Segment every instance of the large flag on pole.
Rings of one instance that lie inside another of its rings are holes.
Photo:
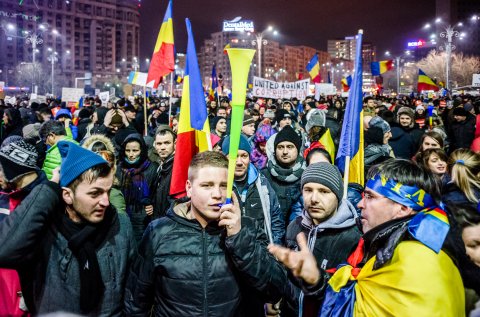
[[[419,70],[417,86],[417,91],[420,92],[425,90],[429,90],[438,91],[439,89],[438,85],[436,85],[434,81],[429,77],[420,69]]]
[[[387,61],[383,61],[373,62],[371,64],[371,70],[372,76],[379,76],[384,73],[392,69],[393,69],[393,60],[385,60]]]
[[[181,103],[176,146],[172,174],[170,193],[173,197],[177,198],[185,196],[185,186],[188,174],[188,167],[193,156],[200,152],[211,150],[210,131],[206,105],[200,72],[198,64],[194,40],[190,22],[187,17],[186,24],[188,38],[185,73],[183,80],[183,93]]]
[[[209,100],[212,101],[216,99],[218,92],[218,78],[216,72],[216,67],[217,66],[213,65],[212,70],[211,80],[209,90]]]
[[[352,83],[352,76],[350,75],[346,76],[348,77],[343,77],[341,81],[341,82],[343,89],[344,92],[348,92]]]
[[[306,67],[306,69],[310,75],[311,78],[314,83],[319,83],[321,82],[320,69],[319,61],[317,52],[314,55],[309,62]]]
[[[153,81],[153,87],[157,88],[163,77],[174,71],[175,58],[174,53],[174,40],[172,14],[172,0],[170,0],[161,26],[157,39],[154,51],[151,60],[147,80],[147,85]]]
[[[357,183],[363,185],[364,183],[364,149],[363,130],[362,73],[362,44],[363,30],[359,30],[356,43],[356,52],[354,73],[347,103],[338,152],[336,162],[340,170],[344,172],[345,178],[345,185],[349,182]],[[345,194],[348,192],[345,189]]]

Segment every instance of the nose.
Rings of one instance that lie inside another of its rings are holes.
[[[109,200],[109,196],[108,192],[106,192],[102,194],[100,199],[99,204],[103,207],[108,207],[110,204]]]
[[[318,202],[319,201],[318,197],[319,199],[319,193],[318,193],[315,191],[314,190],[311,196],[311,203],[314,204]]]
[[[212,192],[212,198],[217,199],[222,199],[222,190],[220,186],[214,186],[214,188]]]
[[[364,201],[365,199],[362,194],[362,199],[358,202],[357,207],[360,209],[364,209],[365,207],[365,205]]]

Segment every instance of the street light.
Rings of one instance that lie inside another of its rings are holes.
[[[260,33],[254,33],[254,36],[257,38],[251,41],[252,45],[256,45],[257,47],[257,57],[258,63],[257,61],[258,68],[257,66],[258,73],[258,77],[261,77],[262,63],[261,64],[262,45],[266,45],[268,42],[267,40],[263,38],[266,34],[268,32],[272,32],[274,36],[278,34],[279,33],[275,30],[274,30],[272,26],[267,26],[269,27]]]
[[[57,55],[59,54],[51,48],[48,48],[48,50],[51,54],[48,57],[48,59],[51,63],[51,87],[52,95],[55,95],[54,90],[54,65],[58,60]]]
[[[447,54],[446,63],[446,89],[450,91],[450,80],[451,64],[451,60],[452,50],[455,50],[456,46],[452,44],[452,41],[454,37],[459,37],[461,34],[450,25],[445,28],[445,30],[440,33],[440,37],[446,39],[445,45],[440,47],[441,50],[445,50]]]

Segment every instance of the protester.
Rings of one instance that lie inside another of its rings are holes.
[[[156,185],[158,164],[155,162],[151,162],[148,158],[148,150],[142,136],[138,134],[132,134],[126,138],[121,147],[118,166],[116,175],[120,183],[120,188],[125,198],[126,206],[126,210],[131,222],[135,238],[138,243],[141,239],[144,231],[149,222],[153,219],[153,213],[154,211],[153,202]]]
[[[157,172],[157,179],[158,179],[155,190],[154,201],[153,200],[154,211],[153,218],[157,218],[165,216],[173,200],[170,196],[170,188],[176,143],[176,135],[169,126],[164,125],[158,127],[155,135],[154,146],[155,150],[158,155],[158,161],[159,166]]]
[[[163,217],[151,223],[147,229],[140,245],[140,255],[135,261],[127,286],[125,301],[126,316],[144,316],[151,313],[155,316],[264,316],[263,302],[275,303],[279,301],[286,282],[286,274],[282,267],[266,250],[266,240],[264,232],[252,218],[242,216],[238,200],[233,195],[233,204],[225,204],[228,160],[221,153],[208,151],[196,155],[190,163],[186,188],[188,201],[176,205]]]
[[[61,173],[52,179],[59,181],[60,187],[53,182],[37,185],[9,217],[0,223],[0,239],[2,243],[0,250],[0,266],[17,269],[20,277],[23,295],[30,314],[34,315],[51,313],[60,311],[83,315],[106,316],[123,316],[124,286],[130,264],[136,256],[136,246],[132,233],[131,226],[126,216],[115,212],[109,205],[108,195],[113,179],[113,173],[107,162],[97,155],[71,142],[59,141],[58,147],[62,157]]]
[[[45,161],[44,161],[42,169],[46,174],[49,180],[52,178],[54,169],[61,165],[61,156],[57,145],[59,141],[66,141],[78,144],[77,142],[67,135],[65,124],[59,121],[50,120],[43,123],[40,129],[39,134],[42,141],[49,147],[46,153]]]
[[[445,215],[437,204],[439,194],[433,176],[406,160],[392,160],[380,164],[368,173],[364,199],[358,204],[362,211],[362,229],[364,234],[355,251],[348,258],[348,265],[339,266],[331,278],[320,313],[321,316],[344,315],[389,316],[408,316],[412,315],[431,316],[463,316],[465,303],[462,279],[450,252],[443,249],[449,227],[445,220],[425,221],[425,215],[433,211]],[[321,277],[315,258],[308,250],[304,236],[299,237],[300,252],[285,254],[277,247],[270,247],[270,251],[292,270],[293,275],[303,280],[308,285],[314,285]]]
[[[447,174],[447,177],[444,176],[448,173],[447,165],[448,157],[446,153],[442,149],[436,148],[431,148],[419,153],[415,158],[415,160],[418,164],[418,165],[434,174],[440,182],[441,180],[449,178]]]
[[[451,151],[461,148],[470,148],[471,145],[474,139],[476,118],[470,113],[465,110],[463,106],[459,106],[453,109],[453,113],[454,121],[451,125],[452,136],[451,145]]]
[[[335,268],[339,265],[346,262],[348,256],[355,248],[361,235],[355,221],[357,216],[354,208],[348,201],[343,199],[343,182],[339,169],[329,163],[321,162],[310,165],[302,175],[301,184],[302,195],[305,205],[302,215],[298,217],[288,226],[286,238],[286,246],[294,251],[300,248],[295,238],[302,232],[308,239],[307,244],[309,249],[315,257],[316,262],[320,264],[321,277],[316,285],[308,287],[300,297],[286,299],[297,309],[296,305],[298,300],[303,303],[303,309],[302,316],[316,316],[315,312],[319,310],[320,301],[317,299],[324,297],[318,294],[323,292],[327,283],[326,269]],[[297,297],[299,292],[293,292]]]
[[[292,221],[301,214],[303,207],[303,203],[301,199],[300,183],[302,174],[306,167],[303,157],[299,155],[302,141],[299,135],[294,131],[292,127],[287,125],[281,131],[277,133],[274,142],[275,153],[273,158],[268,160],[267,165],[261,172],[269,181],[278,197],[284,221],[287,224]]]
[[[240,136],[240,140],[234,175],[234,188],[240,199],[242,214],[257,220],[264,224],[264,228],[268,238],[280,244],[283,243],[285,232],[285,219],[280,206],[276,192],[269,181],[250,161],[250,154],[252,150],[247,140],[244,136]],[[228,156],[230,149],[230,137],[226,137],[222,143],[222,152]]]

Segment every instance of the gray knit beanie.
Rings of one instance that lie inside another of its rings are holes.
[[[336,196],[339,202],[343,197],[343,193],[344,195],[342,176],[339,170],[336,166],[329,163],[323,162],[320,162],[309,165],[302,174],[301,183],[301,190],[306,183],[316,183],[321,184],[329,188]]]

